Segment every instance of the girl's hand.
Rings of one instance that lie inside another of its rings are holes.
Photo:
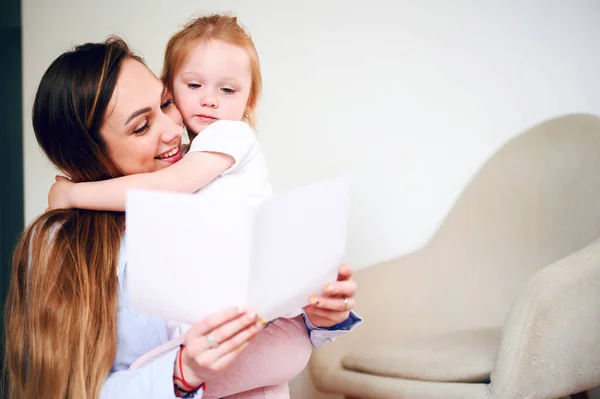
[[[175,367],[174,377],[181,379],[181,372],[187,383],[191,385],[196,386],[213,379],[226,369],[247,346],[257,333],[263,329],[264,321],[258,319],[256,313],[244,311],[240,308],[230,308],[207,317],[193,326],[186,334],[184,340],[185,346],[179,351]],[[181,359],[181,370],[178,367]]]
[[[351,279],[353,272],[350,266],[346,265],[342,265],[339,269],[337,281],[326,285],[322,296],[312,296],[310,305],[304,308],[307,316],[312,324],[321,328],[327,328],[343,322],[349,317],[351,311],[355,305],[354,297],[357,290],[357,283]]]
[[[56,175],[55,178],[55,182],[52,186],[48,195],[48,208],[45,210],[48,211],[58,209],[63,209],[72,208],[72,204],[70,199],[72,190],[75,184],[71,180],[64,176],[60,176]]]

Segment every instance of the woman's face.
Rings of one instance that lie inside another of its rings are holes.
[[[183,131],[181,116],[161,82],[145,65],[133,59],[127,59],[122,65],[114,92],[110,101],[104,123],[99,132],[105,144],[109,157],[119,168],[126,175],[160,170],[180,160],[182,156],[181,145],[181,138]]]

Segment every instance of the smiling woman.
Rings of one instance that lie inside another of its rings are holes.
[[[106,146],[107,152],[116,165],[125,175],[159,170],[181,160],[181,138],[183,130],[181,117],[160,80],[142,63],[132,58],[124,61],[120,73],[122,77],[117,83],[114,93],[108,108],[110,110],[102,127],[100,133]],[[147,99],[155,99],[153,104],[149,104]]]

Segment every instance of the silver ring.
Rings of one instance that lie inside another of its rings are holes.
[[[219,343],[210,333],[205,336],[205,337],[208,344],[210,348],[215,348],[219,346]]]
[[[349,302],[347,298],[344,298],[344,310],[348,310],[349,308]]]

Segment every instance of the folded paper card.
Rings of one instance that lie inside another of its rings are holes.
[[[255,310],[267,321],[286,315],[308,304],[310,296],[322,294],[325,283],[336,280],[338,267],[345,253],[351,179],[344,177],[313,184],[275,195],[259,203],[209,200],[196,195],[140,190],[132,190],[127,194],[126,217],[127,285],[132,307],[139,312],[181,322],[193,324],[209,314],[230,306],[246,306]]]

